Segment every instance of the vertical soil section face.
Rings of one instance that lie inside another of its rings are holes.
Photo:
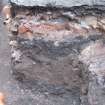
[[[99,56],[104,56],[104,43],[105,19],[105,15],[103,11],[105,11],[105,6],[84,6],[68,8],[63,8],[31,7],[20,7],[13,4],[12,10],[14,9],[13,13],[13,17],[6,20],[5,23],[8,29],[11,33],[10,37],[11,55],[11,64],[14,78],[20,82],[22,87],[30,89],[34,92],[38,91],[47,95],[54,95],[58,100],[60,96],[64,101],[62,105],[104,105],[104,98],[101,103],[101,98],[104,97],[102,90],[98,91],[99,87],[104,89],[104,58]],[[59,101],[56,105],[61,105]],[[100,79],[97,83],[96,79]],[[64,103],[69,99],[68,103]],[[100,66],[103,66],[101,71]],[[96,102],[97,99],[97,104]]]

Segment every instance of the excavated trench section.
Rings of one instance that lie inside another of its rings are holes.
[[[11,33],[10,37],[11,55],[12,75],[13,73],[14,78],[20,82],[20,87],[27,89],[31,89],[32,92],[40,92],[46,95],[54,95],[56,98],[61,97],[64,101],[62,105],[97,105],[89,98],[93,96],[91,96],[89,84],[91,74],[89,70],[89,66],[91,63],[90,59],[94,56],[97,57],[97,53],[95,56],[95,51],[101,51],[99,46],[104,46],[104,41],[105,19],[105,6],[86,6],[86,5],[78,7],[65,8],[43,7],[30,7],[18,6],[14,4],[10,4],[12,5],[12,18],[11,22],[7,24],[7,27]],[[94,48],[99,49],[94,51],[93,50]],[[91,57],[91,49],[93,55]],[[92,49],[91,46],[96,46],[94,47]],[[96,104],[99,105],[105,105],[103,104]],[[90,58],[86,57],[89,55]],[[69,102],[67,103],[65,104],[65,102]],[[94,61],[97,62],[99,61]]]

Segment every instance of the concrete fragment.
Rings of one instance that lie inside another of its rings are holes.
[[[103,18],[104,19],[100,19],[98,22],[99,29],[104,32],[105,32],[105,19]]]
[[[7,18],[4,22],[3,21],[4,25],[9,25],[7,24],[12,23],[10,22],[12,21],[10,17],[8,20]]]
[[[16,46],[14,47],[18,46],[17,43],[18,45],[17,41],[13,40],[14,41],[10,41],[9,44],[11,46]]]
[[[5,18],[8,19],[12,17],[11,9],[11,5],[6,5],[5,7],[4,5],[2,12]]]
[[[20,50],[15,50],[12,52],[12,56],[11,54],[12,60],[13,58],[16,62],[20,61],[21,57],[22,54],[21,54]]]
[[[82,25],[84,22],[85,26],[86,27],[88,28],[91,27],[95,29],[98,28],[98,17],[92,16],[86,16],[82,17],[81,21]]]
[[[15,21],[11,21],[10,25],[6,25],[9,26],[9,30],[13,35],[17,35],[18,33],[18,31],[19,23]]]

